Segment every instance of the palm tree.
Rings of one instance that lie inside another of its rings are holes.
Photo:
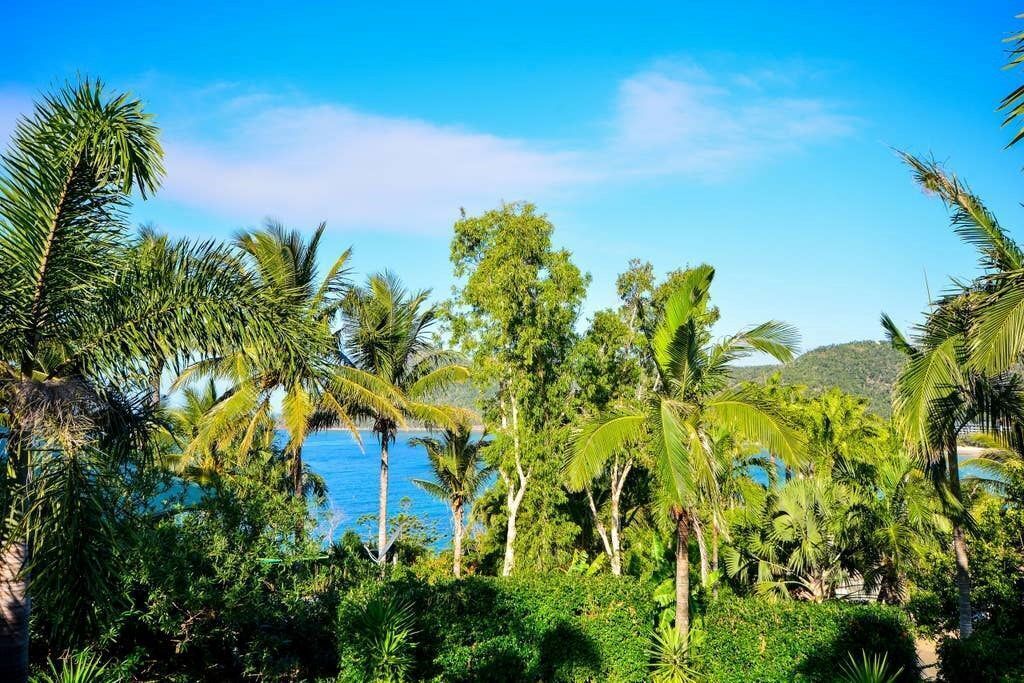
[[[606,416],[589,422],[579,431],[566,469],[580,478],[593,477],[609,458],[632,443],[646,442],[653,457],[652,469],[660,485],[676,537],[676,628],[684,637],[689,627],[689,570],[688,547],[693,521],[702,500],[717,500],[717,459],[709,445],[717,428],[731,428],[741,440],[762,444],[784,459],[793,460],[802,449],[799,436],[772,406],[745,388],[729,388],[730,364],[751,352],[764,352],[784,362],[791,360],[797,337],[793,328],[772,320],[713,343],[708,326],[708,295],[714,272],[709,266],[700,266],[684,273],[666,303],[663,315],[647,339],[657,373],[655,390],[644,404],[623,406]]]
[[[257,291],[252,281],[230,265],[230,254],[208,244],[173,243],[152,259],[139,259],[126,224],[126,211],[132,191],[144,198],[157,189],[163,170],[157,130],[139,102],[124,94],[108,96],[99,82],[83,81],[39,100],[32,115],[20,120],[0,171],[0,406],[6,430],[4,501],[6,525],[0,533],[0,617],[0,680],[23,681],[26,677],[29,557],[33,579],[58,587],[104,567],[102,558],[77,557],[74,577],[51,576],[52,553],[30,551],[30,541],[40,549],[50,548],[41,531],[61,528],[59,519],[35,515],[32,510],[68,511],[69,505],[46,505],[72,490],[51,484],[72,481],[37,476],[56,464],[61,472],[82,471],[79,465],[135,455],[148,433],[112,423],[106,418],[115,413],[128,416],[138,395],[149,396],[151,360],[227,348],[267,328],[266,321],[250,304]],[[64,604],[75,605],[89,597],[69,589]],[[97,544],[73,544],[73,548],[97,550]]]
[[[395,441],[398,429],[410,418],[431,425],[450,427],[467,418],[465,411],[433,403],[431,399],[450,384],[468,378],[468,370],[457,362],[452,354],[438,347],[429,334],[438,317],[438,308],[426,303],[430,291],[408,292],[394,274],[386,272],[369,277],[365,286],[353,289],[343,302],[344,325],[342,329],[343,347],[353,370],[373,378],[379,388],[375,405],[365,405],[360,415],[372,421],[372,430],[378,441],[380,450],[378,533],[378,559],[382,564],[387,554],[387,504],[389,465],[389,446]]]
[[[937,165],[905,154],[904,158],[921,187],[938,195],[950,210],[955,232],[977,248],[986,276],[969,283],[957,283],[956,290],[935,302],[913,341],[907,338],[888,316],[882,315],[882,324],[893,346],[909,357],[896,385],[894,393],[894,419],[911,448],[924,457],[952,524],[953,550],[956,560],[960,635],[967,638],[972,632],[971,584],[966,531],[972,523],[962,495],[957,437],[966,425],[975,423],[997,432],[1020,420],[1022,405],[1020,379],[1007,370],[1024,349],[1024,336],[1019,325],[1024,311],[1024,284],[1018,278],[1024,263],[1024,253],[1001,227],[993,215],[965,185]]]
[[[471,504],[494,470],[482,464],[481,451],[485,443],[483,435],[474,442],[471,427],[467,425],[460,425],[456,428],[444,430],[442,439],[431,437],[419,437],[408,440],[410,445],[425,447],[434,476],[433,480],[414,479],[413,483],[428,494],[449,505],[454,519],[453,546],[453,572],[455,577],[460,577],[462,570],[462,545],[464,537],[464,515],[466,505]]]
[[[272,347],[243,347],[227,355],[205,359],[190,366],[177,378],[177,387],[201,377],[218,377],[231,381],[231,388],[207,411],[186,451],[186,455],[231,450],[243,459],[251,451],[255,437],[273,430],[272,398],[282,391],[281,420],[290,435],[283,449],[291,464],[293,494],[300,497],[304,489],[302,447],[308,433],[342,424],[359,437],[353,415],[369,406],[396,420],[398,413],[379,394],[388,392],[374,377],[346,365],[334,326],[349,286],[347,265],[352,250],[345,250],[320,278],[317,261],[325,224],[320,224],[307,242],[298,231],[290,231],[272,221],[260,230],[238,234],[234,242],[244,257],[242,263],[261,288],[261,297],[277,312],[279,337],[296,341]]]

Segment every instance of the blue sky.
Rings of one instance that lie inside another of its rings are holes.
[[[0,133],[4,138],[34,95],[81,73],[142,96],[164,130],[168,175],[158,198],[135,206],[132,217],[178,235],[224,238],[271,215],[297,228],[328,221],[330,255],[352,244],[360,273],[392,267],[410,284],[446,295],[452,280],[447,256],[450,227],[460,208],[479,212],[506,200],[533,200],[556,224],[556,238],[593,277],[587,312],[614,303],[614,279],[632,256],[652,261],[659,271],[707,261],[719,270],[713,295],[723,312],[722,331],[777,317],[800,327],[805,347],[879,336],[878,314],[885,309],[903,324],[915,322],[926,303],[925,274],[933,290],[974,271],[974,255],[951,234],[942,205],[915,188],[892,148],[934,156],[970,183],[1009,228],[1020,221],[1022,150],[1002,150],[1011,133],[1000,128],[996,104],[1024,75],[1004,70],[1004,37],[1022,25],[1009,2],[723,3],[440,3],[187,3],[18,3],[5,10],[5,67],[0,73]]]

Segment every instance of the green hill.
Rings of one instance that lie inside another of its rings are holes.
[[[784,382],[807,386],[812,393],[819,393],[836,386],[845,392],[867,398],[873,411],[884,416],[889,416],[891,411],[891,390],[904,361],[904,356],[885,343],[873,341],[856,341],[847,343],[819,347],[801,355],[788,366],[770,365],[738,367],[733,374],[737,381],[762,381],[773,372],[780,371]]]

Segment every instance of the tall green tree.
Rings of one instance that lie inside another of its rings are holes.
[[[413,479],[413,483],[425,492],[448,505],[453,516],[453,575],[461,578],[466,507],[473,502],[492,474],[492,470],[483,463],[481,451],[485,443],[483,434],[474,441],[471,426],[460,425],[452,429],[446,429],[440,439],[432,436],[409,439],[410,445],[423,447],[426,451],[433,475],[433,480]]]
[[[144,198],[157,189],[163,172],[157,129],[139,101],[126,94],[109,94],[99,82],[83,81],[40,99],[31,115],[20,119],[0,170],[0,407],[7,432],[5,448],[4,519],[0,560],[0,680],[26,680],[29,578],[64,594],[68,609],[92,598],[80,589],[85,576],[92,576],[91,587],[103,586],[101,574],[109,569],[103,533],[91,536],[96,541],[59,547],[47,539],[62,528],[59,515],[83,508],[54,502],[84,502],[88,490],[73,487],[99,481],[85,472],[139,452],[147,431],[109,421],[112,414],[127,416],[136,396],[149,394],[152,360],[218,350],[242,343],[249,332],[269,329],[250,305],[256,294],[255,283],[230,265],[231,255],[211,245],[174,243],[152,258],[140,259],[127,226],[126,211],[133,191]],[[50,477],[46,473],[61,472],[68,476]]]
[[[431,330],[438,321],[438,307],[428,303],[429,291],[409,292],[393,273],[371,275],[364,286],[352,289],[343,301],[344,322],[341,337],[346,360],[354,370],[373,380],[376,393],[374,402],[365,404],[359,415],[372,420],[372,429],[380,448],[378,531],[378,560],[383,562],[387,552],[387,501],[389,482],[389,446],[395,442],[398,430],[409,418],[431,426],[451,427],[470,418],[462,410],[435,402],[437,395],[452,384],[468,379],[468,371],[453,353],[440,347]]]
[[[505,531],[502,575],[510,575],[515,567],[520,516],[526,499],[533,493],[531,519],[537,524],[530,536],[531,544],[547,543],[562,533],[556,527],[557,506],[564,498],[559,475],[567,382],[561,372],[575,341],[575,325],[588,280],[571,261],[569,252],[552,247],[553,224],[530,203],[507,204],[476,217],[464,216],[455,224],[450,256],[459,282],[453,302],[452,336],[472,360],[474,380],[484,392],[495,392],[494,400],[484,406],[484,416],[495,439],[488,452],[492,454],[505,495]],[[550,548],[538,549],[537,554],[550,556]]]
[[[589,327],[575,345],[567,362],[572,390],[566,412],[579,414],[581,419],[605,412],[616,403],[626,399],[639,400],[651,385],[652,374],[649,367],[642,329],[645,319],[652,309],[651,298],[654,291],[653,267],[634,259],[630,261],[628,270],[617,278],[617,290],[622,303],[618,309],[601,310],[594,314]],[[629,449],[611,458],[595,479],[590,479],[585,472],[568,469],[566,482],[571,491],[583,491],[602,548],[608,559],[612,574],[619,575],[623,572],[622,521],[623,497],[629,475],[643,461],[642,454]]]
[[[703,499],[717,500],[717,460],[709,445],[713,432],[723,427],[731,428],[742,440],[762,444],[786,460],[794,461],[803,451],[800,436],[773,406],[743,388],[730,388],[729,364],[753,352],[764,352],[784,362],[792,359],[797,335],[789,325],[770,321],[714,342],[707,322],[709,291],[715,271],[710,266],[702,266],[689,270],[679,279],[647,341],[657,373],[656,388],[645,401],[623,406],[585,425],[578,435],[567,469],[591,473],[597,471],[607,459],[635,441],[647,443],[653,458],[653,468],[662,489],[663,502],[673,526],[676,542],[676,628],[684,637],[689,631],[689,545],[694,516]]]
[[[967,638],[974,629],[967,534],[973,523],[964,502],[957,449],[957,435],[972,422],[997,432],[1021,418],[1021,385],[1016,375],[1006,370],[1024,349],[1024,334],[1020,334],[1020,323],[1024,318],[1024,290],[1015,275],[1024,265],[1024,254],[984,205],[961,181],[934,163],[903,154],[919,185],[939,196],[950,211],[954,230],[977,250],[986,275],[969,283],[956,283],[953,291],[934,302],[914,341],[905,336],[886,315],[881,322],[894,347],[906,353],[909,359],[894,389],[894,420],[912,448],[926,460],[952,524],[953,552],[956,560],[960,635]]]

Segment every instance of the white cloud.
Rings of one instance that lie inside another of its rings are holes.
[[[325,219],[335,225],[417,231],[444,229],[462,206],[475,210],[496,205],[499,201],[540,196],[584,181],[588,176],[574,153],[547,151],[521,141],[416,120],[376,116],[333,104],[304,107],[270,106],[244,117],[226,142],[205,144],[172,139],[166,143],[168,173],[162,196],[232,215],[252,212],[269,213],[289,221],[315,221]]]
[[[716,79],[694,67],[673,68],[667,67],[640,73],[624,81],[619,88],[617,113],[611,150],[620,170],[632,174],[680,175],[706,178],[719,178],[731,172],[810,145],[850,134],[858,122],[852,117],[837,111],[835,106],[825,100],[779,94],[778,90],[788,90],[785,77],[777,73],[765,71]],[[775,94],[765,93],[770,85],[777,85]]]
[[[858,122],[828,101],[800,92],[813,77],[800,65],[714,74],[694,64],[661,62],[617,84],[608,129],[580,150],[556,143],[512,138],[416,119],[373,114],[338,103],[293,104],[303,100],[297,93],[251,92],[234,83],[215,83],[193,92],[171,88],[175,96],[157,109],[164,130],[167,176],[160,197],[192,208],[214,212],[237,222],[253,222],[268,213],[296,226],[326,219],[334,227],[395,231],[430,232],[446,230],[461,206],[475,212],[506,200],[528,199],[543,202],[559,194],[663,175],[687,182],[717,181],[819,143],[850,134]],[[28,98],[0,89],[0,132],[7,140],[17,115],[29,110]]]

